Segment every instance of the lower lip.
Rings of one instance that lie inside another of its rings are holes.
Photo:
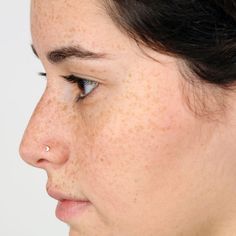
[[[62,221],[68,221],[76,217],[77,221],[79,217],[80,218],[84,212],[91,204],[91,203],[87,201],[81,202],[83,201],[76,201],[64,200],[59,202],[58,203],[56,213],[57,218],[61,220]]]

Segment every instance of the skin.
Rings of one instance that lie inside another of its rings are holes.
[[[180,59],[155,52],[146,48],[149,54],[156,58],[158,62],[144,55],[135,42],[118,29],[103,9],[100,1],[72,0],[63,1],[33,0],[31,10],[32,42],[47,73],[47,87],[32,116],[23,138],[20,148],[20,154],[25,161],[34,166],[45,170],[48,175],[47,188],[59,191],[75,198],[85,197],[92,204],[79,220],[75,217],[66,223],[70,226],[70,236],[138,236],[142,235],[149,236],[232,236],[236,234],[236,158],[235,154],[236,126],[236,96],[232,94],[225,98],[230,107],[221,117],[221,123],[197,117],[188,109],[182,91],[182,85],[189,83],[183,78],[179,68]],[[79,44],[92,51],[110,54],[109,59],[95,60],[83,60],[76,58],[71,58],[61,63],[50,63],[46,57],[47,52],[58,47]],[[101,84],[84,100],[77,103],[73,100],[79,92],[77,86],[62,79],[61,75],[69,75],[74,73],[81,74]],[[44,152],[45,145],[51,146],[50,152]]]

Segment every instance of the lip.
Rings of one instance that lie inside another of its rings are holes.
[[[61,192],[55,191],[57,190],[53,190],[49,188],[47,190],[49,196],[50,196],[55,199],[59,201],[69,200],[71,201],[86,202],[88,201],[88,199],[81,197],[75,198],[65,194]]]
[[[63,193],[61,193],[51,189],[47,189],[48,195],[57,200],[58,200],[58,202],[56,210],[56,217],[60,220],[64,222],[68,222],[74,219],[79,220],[85,211],[91,204],[91,202],[87,199],[80,197],[82,198],[74,198],[67,195]]]
[[[86,210],[91,204],[89,201],[78,201],[62,200],[64,201],[59,201],[56,210],[56,217],[60,220],[64,222],[68,222],[74,219],[78,222],[78,221]]]

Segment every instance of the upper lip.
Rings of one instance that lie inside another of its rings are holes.
[[[81,197],[77,198],[77,197],[75,198],[65,194],[66,193],[59,192],[59,191],[48,188],[47,189],[48,195],[55,199],[59,201],[67,201],[65,200],[69,201],[84,202],[89,202],[89,200]]]

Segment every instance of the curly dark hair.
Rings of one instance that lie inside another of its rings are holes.
[[[197,76],[202,83],[214,85],[224,91],[230,91],[234,87],[236,80],[236,0],[105,0],[105,6],[108,13],[116,24],[137,42],[162,53],[169,54],[182,59],[195,77]],[[196,79],[191,81],[195,83]]]

